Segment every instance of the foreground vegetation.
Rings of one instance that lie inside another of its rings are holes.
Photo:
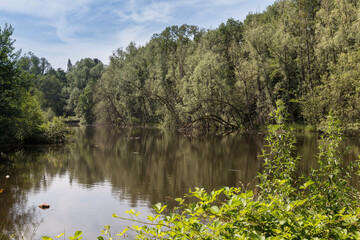
[[[296,170],[297,165],[301,159],[296,153],[293,131],[284,125],[286,119],[283,102],[277,102],[278,109],[273,114],[275,124],[270,126],[267,138],[268,146],[262,151],[263,169],[258,176],[259,183],[255,191],[226,187],[208,192],[201,188],[197,188],[185,197],[176,199],[179,205],[175,210],[165,215],[166,206],[159,203],[154,206],[156,214],[148,217],[148,222],[136,220],[140,213],[133,210],[127,211],[133,218],[125,219],[114,214],[114,217],[124,220],[130,220],[135,224],[116,235],[126,238],[130,230],[135,231],[137,239],[360,239],[360,213],[359,202],[360,192],[350,185],[351,177],[359,173],[359,160],[355,160],[348,166],[344,165],[341,148],[342,136],[339,126],[339,121],[331,116],[327,118],[327,129],[317,155],[319,165],[308,173],[298,174]],[[102,235],[97,239],[116,239],[110,235],[110,227],[106,225]],[[82,239],[80,231],[69,239]],[[42,239],[52,239],[46,236]]]

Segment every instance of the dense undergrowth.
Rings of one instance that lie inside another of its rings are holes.
[[[109,226],[105,227],[98,239],[130,238],[129,231],[135,231],[137,239],[360,239],[360,222],[359,191],[350,185],[351,176],[359,173],[359,164],[358,159],[345,168],[343,162],[343,152],[339,150],[342,136],[339,126],[339,121],[329,115],[327,123],[327,129],[323,137],[323,143],[320,147],[317,155],[318,161],[318,167],[312,169],[308,174],[300,176],[295,172],[298,161],[302,158],[296,153],[295,138],[291,129],[285,125],[286,117],[283,102],[277,102],[277,109],[273,114],[274,124],[269,127],[269,133],[266,139],[268,144],[262,152],[263,164],[263,170],[258,176],[259,183],[257,189],[253,191],[246,191],[240,188],[228,187],[208,192],[201,188],[196,188],[183,198],[176,198],[180,205],[169,214],[164,214],[166,206],[159,203],[154,206],[156,212],[155,216],[148,216],[148,222],[134,220],[140,214],[134,210],[127,211],[132,217],[134,225],[125,229],[115,237],[111,236]],[[81,239],[81,232],[77,232],[71,239]],[[45,236],[43,239],[52,239]],[[120,219],[124,218],[114,215]]]

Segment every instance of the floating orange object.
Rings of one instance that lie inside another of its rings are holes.
[[[43,203],[39,205],[39,208],[46,209],[50,208],[50,205],[45,203]]]

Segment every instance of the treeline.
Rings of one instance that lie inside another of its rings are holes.
[[[40,59],[31,53],[21,56],[21,51],[15,52],[14,41],[11,37],[14,29],[6,24],[5,27],[0,29],[0,145],[6,144],[11,145],[26,143],[60,143],[65,141],[65,137],[68,131],[63,121],[55,116],[55,112],[58,116],[62,115],[61,109],[57,112],[56,104],[49,101],[49,95],[59,95],[62,89],[62,85],[56,86],[57,81],[47,85],[47,81],[51,81],[52,74],[57,75],[66,74],[59,70],[57,71],[53,70],[47,60],[43,58]],[[46,108],[48,104],[50,107]]]
[[[276,2],[261,13],[250,13],[243,22],[231,19],[211,31],[188,25],[167,27],[163,32],[154,35],[145,46],[138,46],[133,42],[125,49],[117,49],[110,58],[110,63],[106,66],[98,60],[88,58],[80,60],[73,65],[69,59],[67,71],[60,69],[54,70],[46,59],[40,58],[31,53],[19,55],[15,61],[18,68],[32,76],[32,90],[30,95],[35,96],[41,107],[50,116],[74,116],[88,123],[107,123],[127,126],[132,125],[158,124],[165,127],[188,129],[193,127],[206,128],[256,129],[270,123],[269,114],[275,107],[276,100],[282,100],[290,116],[290,122],[319,126],[330,112],[341,120],[343,124],[351,129],[359,127],[360,105],[360,12],[360,3],[356,0],[282,0]]]
[[[79,61],[73,66],[69,58],[67,72],[60,68],[56,70],[52,68],[50,63],[44,58],[39,58],[30,52],[25,54],[18,53],[17,66],[23,71],[29,73],[32,78],[34,94],[42,109],[46,112],[48,117],[58,116],[73,117],[80,119],[87,123],[92,123],[95,119],[94,112],[93,114],[95,85],[101,77],[104,71],[104,65],[100,60],[87,58]]]
[[[21,51],[15,51],[13,45],[14,41],[11,37],[14,30],[11,26],[5,25],[4,29],[0,29],[0,134],[0,144],[35,143],[53,143],[64,142],[67,129],[63,120],[57,117],[75,117],[75,119],[81,119],[85,122],[90,123],[94,121],[95,117],[93,112],[95,85],[99,80],[104,70],[104,65],[97,59],[86,58],[78,62],[73,66],[69,58],[67,71],[60,69],[55,70],[45,58],[40,58],[30,52],[23,55]]]
[[[155,34],[145,46],[139,47],[131,43],[125,50],[119,49],[110,57],[110,64],[96,85],[93,113],[98,121],[118,124],[151,123],[158,123],[168,127],[221,127],[253,129],[269,123],[269,113],[275,106],[276,100],[281,99],[289,112],[291,122],[317,125],[332,111],[347,127],[359,123],[360,109],[360,54],[359,50],[360,36],[360,25],[359,2],[352,0],[285,0],[276,2],[263,13],[249,14],[243,22],[230,19],[213,30],[204,30],[194,26],[185,25],[168,27],[161,34]]]
[[[249,14],[243,22],[230,19],[215,30],[205,30],[187,25],[167,27],[161,34],[156,34],[144,47],[137,47],[132,43],[124,50],[118,49],[110,59],[110,64],[97,84],[95,114],[100,121],[122,124],[158,122],[165,126],[188,127],[220,127],[255,129],[262,125],[268,124],[270,111],[274,109],[276,100],[281,99],[289,112],[291,122],[303,123],[317,125],[331,112],[347,125],[359,123],[360,109],[360,83],[359,79],[360,55],[359,49],[360,37],[360,25],[359,2],[352,0],[284,0],[276,2],[263,13]]]

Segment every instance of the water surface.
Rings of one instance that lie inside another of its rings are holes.
[[[64,232],[68,237],[78,230],[84,231],[84,239],[96,239],[104,225],[111,225],[111,232],[115,234],[132,223],[111,217],[113,213],[126,217],[125,211],[133,208],[140,212],[143,219],[149,214],[153,213],[151,206],[159,202],[165,203],[171,208],[176,205],[175,198],[182,196],[195,187],[203,187],[209,190],[225,186],[241,186],[251,189],[256,183],[256,176],[261,167],[261,160],[258,156],[264,144],[263,134],[218,136],[214,135],[200,136],[190,138],[174,132],[166,132],[155,129],[124,129],[100,127],[75,128],[75,140],[67,147],[27,147],[6,157],[0,167],[0,203],[0,226],[6,240],[13,233],[19,234],[14,238],[39,239],[44,235],[53,237]],[[300,171],[305,170],[315,161],[313,157],[318,143],[316,135],[300,135],[298,139],[299,152],[304,156],[298,167]],[[360,141],[352,140],[353,151],[349,154],[352,158],[359,153]],[[50,209],[42,210],[37,206],[44,202],[50,204]]]

